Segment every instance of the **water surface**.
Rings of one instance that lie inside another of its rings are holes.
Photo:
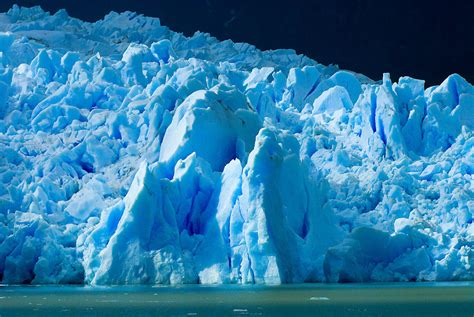
[[[73,286],[0,286],[0,316],[122,316],[126,315],[141,316],[318,316],[439,316],[474,317],[474,282],[461,283],[409,283],[387,284],[315,284],[268,286],[241,286],[237,285],[211,286],[190,285],[173,287],[157,286],[125,286],[103,287]]]

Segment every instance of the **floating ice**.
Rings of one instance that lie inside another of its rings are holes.
[[[200,32],[189,38],[161,26],[159,20],[131,13],[112,13],[94,24],[71,18],[63,10],[51,15],[38,8],[14,8],[0,16],[0,132],[0,282],[5,283],[85,283],[98,284],[257,283],[467,280],[474,278],[474,87],[457,74],[449,76],[441,85],[425,89],[423,80],[404,77],[393,83],[387,73],[380,83],[334,66],[323,66],[290,50],[260,51],[251,45],[218,40]],[[310,300],[328,300],[324,296]]]

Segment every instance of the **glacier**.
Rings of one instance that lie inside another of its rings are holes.
[[[14,6],[0,18],[0,283],[65,284],[70,283],[101,284],[266,283],[473,280],[474,276],[474,87],[458,74],[451,75],[439,85],[425,88],[424,81],[404,76],[393,82],[388,73],[379,82],[333,65],[325,66],[292,50],[261,51],[250,44],[221,41],[199,31],[189,38],[160,24],[160,20],[129,12],[111,13],[93,24],[70,17],[63,9],[52,15],[39,7],[27,8]]]

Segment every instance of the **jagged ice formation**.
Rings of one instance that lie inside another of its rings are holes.
[[[52,15],[38,8],[14,8],[0,16],[0,211],[0,279],[2,283],[89,283],[93,284],[152,283],[260,283],[466,280],[474,278],[474,87],[456,73],[437,86],[425,89],[423,81],[404,76],[394,83],[386,73],[381,83],[333,66],[324,66],[291,50],[261,51],[248,44],[221,41],[199,32],[189,38],[161,26],[159,20],[130,13],[112,13],[94,24],[70,18],[64,10]]]

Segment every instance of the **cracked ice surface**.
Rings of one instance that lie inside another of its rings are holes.
[[[423,81],[404,76],[394,83],[387,74],[380,83],[334,66],[323,66],[290,50],[260,51],[251,45],[218,40],[200,32],[188,38],[160,25],[160,20],[129,13],[112,13],[94,24],[70,18],[64,10],[52,15],[37,8],[14,8],[0,16],[0,125],[0,279],[2,283],[87,283],[96,284],[149,283],[262,283],[435,280],[465,280],[474,278],[474,133],[474,87],[457,74],[451,75],[440,85],[425,89]]]

